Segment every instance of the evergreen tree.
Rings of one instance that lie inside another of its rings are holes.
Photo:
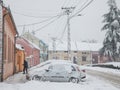
[[[104,17],[103,23],[105,23],[102,29],[102,30],[106,30],[106,33],[105,38],[103,42],[103,47],[100,51],[100,54],[106,55],[113,58],[114,62],[115,61],[117,60],[115,59],[118,55],[119,57],[120,51],[120,10],[117,8],[115,0],[109,0],[108,3],[108,4],[110,8],[109,7],[109,11],[108,13],[103,15]]]

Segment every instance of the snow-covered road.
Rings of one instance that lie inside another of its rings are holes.
[[[15,75],[6,80],[4,83],[0,83],[0,90],[120,90],[118,89],[113,86],[110,85],[112,84],[107,83],[102,80],[99,80],[99,78],[96,78],[92,76],[88,75],[87,76],[86,80],[85,82],[81,82],[77,84],[73,83],[65,83],[49,82],[45,82],[35,81],[31,81],[25,82],[24,79],[24,75],[21,73],[19,73]]]
[[[120,76],[119,75],[115,75],[112,73],[100,72],[101,71],[91,70],[87,70],[87,73],[98,78],[102,79],[108,83],[110,83],[116,87],[120,89]]]

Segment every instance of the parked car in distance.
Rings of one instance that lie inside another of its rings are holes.
[[[43,63],[45,64],[40,65],[35,72],[30,74],[31,81],[32,80],[37,80],[44,81],[59,82],[71,82],[76,83],[81,82],[79,81],[85,78],[86,78],[85,70],[80,70],[80,69],[79,65],[74,64],[70,62],[63,60],[50,60],[46,62]]]

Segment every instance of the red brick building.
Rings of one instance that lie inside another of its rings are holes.
[[[20,38],[17,38],[16,42],[17,44],[21,44],[24,48],[25,54],[25,58],[28,62],[29,66],[30,67],[34,66],[40,63],[40,51],[39,47],[36,46],[36,45],[22,37],[18,37]]]
[[[1,4],[0,5],[0,81],[2,81],[11,75],[13,75],[15,72],[15,38],[18,33],[16,29],[16,28],[11,12],[9,8],[5,7]]]

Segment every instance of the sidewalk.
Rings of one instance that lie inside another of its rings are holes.
[[[16,83],[23,83],[27,82],[26,78],[26,74],[24,74],[21,72],[15,74],[14,75],[9,77],[5,80],[3,81],[7,83],[13,83],[11,84]]]

